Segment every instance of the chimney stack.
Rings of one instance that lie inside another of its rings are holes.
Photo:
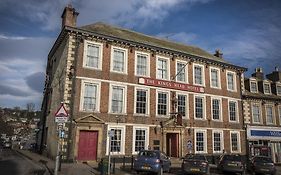
[[[75,9],[71,6],[73,5],[69,4],[64,8],[64,10],[61,16],[62,20],[62,28],[64,28],[64,26],[76,27],[76,23],[77,17],[79,14],[79,13],[75,11]]]
[[[262,68],[258,67],[260,68],[256,68],[255,70],[255,73],[252,74],[252,76],[257,78],[259,80],[263,80],[264,78],[264,76]]]
[[[216,49],[215,52],[214,56],[218,57],[219,58],[223,58],[222,55],[223,57],[223,53],[218,49]]]

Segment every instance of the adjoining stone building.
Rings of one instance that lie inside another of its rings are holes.
[[[275,163],[281,163],[281,71],[277,69],[265,77],[261,68],[257,68],[250,78],[245,78],[245,89],[243,92],[243,100],[244,120],[247,132],[247,152],[250,157],[256,155],[262,155],[271,156]]]
[[[42,145],[46,145],[45,151],[51,157],[55,157],[57,145],[57,127],[54,121],[54,114],[63,101],[70,116],[70,122],[65,124],[64,129],[66,133],[62,148],[63,154],[62,159],[70,161],[81,161],[98,160],[108,154],[110,148],[112,156],[128,156],[135,155],[139,150],[148,148],[162,150],[172,157],[180,157],[189,152],[216,155],[222,154],[224,150],[228,153],[246,154],[245,133],[243,122],[241,95],[241,75],[247,69],[229,63],[222,58],[222,54],[217,50],[214,56],[199,48],[185,45],[161,39],[124,29],[101,23],[94,24],[80,27],[76,27],[76,19],[78,14],[73,7],[67,6],[62,15],[62,29],[48,56],[45,91],[42,106],[45,124]],[[109,142],[108,131],[113,131],[113,136]]]

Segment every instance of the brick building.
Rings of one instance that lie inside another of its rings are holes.
[[[265,77],[261,68],[257,68],[250,78],[245,78],[245,89],[243,92],[243,98],[244,120],[247,130],[247,149],[249,156],[258,155],[262,155],[271,156],[275,163],[281,163],[281,72],[277,69]]]
[[[200,153],[208,155],[220,155],[223,151],[245,155],[245,132],[243,122],[241,96],[241,75],[246,69],[229,63],[223,59],[222,54],[217,50],[214,56],[199,48],[185,45],[153,37],[132,31],[100,23],[80,27],[76,27],[76,19],[78,14],[73,7],[67,6],[62,15],[62,30],[58,37],[49,54],[46,72],[46,83],[42,108],[45,117],[42,144],[46,145],[45,150],[50,157],[55,157],[57,141],[56,125],[54,121],[54,114],[62,101],[70,115],[70,121],[64,125],[65,135],[62,148],[63,154],[63,159],[83,161],[88,160],[97,160],[107,155],[109,151],[115,156],[134,155],[141,149],[157,149],[162,150],[172,157],[180,157],[189,152]],[[113,136],[110,141],[108,136],[109,130]]]

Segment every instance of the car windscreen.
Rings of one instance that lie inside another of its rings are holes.
[[[256,162],[263,163],[273,163],[272,159],[267,157],[255,157],[254,161]]]
[[[158,154],[156,152],[150,151],[141,151],[139,154],[139,156],[152,157],[158,157]]]

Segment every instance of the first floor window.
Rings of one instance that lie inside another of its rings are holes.
[[[231,132],[231,151],[234,152],[239,152],[239,147],[240,143],[239,138],[239,134],[236,132]]]
[[[139,89],[136,92],[136,113],[139,114],[147,114],[147,100],[148,102],[147,94],[147,90]]]
[[[220,82],[219,75],[219,69],[211,69],[211,87],[219,88],[219,80]]]
[[[228,72],[227,75],[227,89],[233,91],[235,90],[235,80],[234,73],[230,72]]]
[[[126,51],[124,50],[114,48],[113,53],[112,63],[113,65],[112,70],[117,72],[126,73]]]
[[[186,116],[186,102],[187,96],[185,95],[178,95],[178,113],[182,115],[182,116]]]
[[[146,55],[141,54],[137,54],[137,75],[144,76],[148,76],[148,56]]]
[[[185,69],[186,65],[186,64],[181,62],[177,62],[177,75],[176,73],[177,77],[176,75],[177,81],[186,82],[186,67]]]
[[[206,141],[205,138],[206,140],[205,135],[206,133],[203,131],[196,131],[195,134],[195,146],[196,146],[195,148],[196,152],[202,152],[200,153],[205,152],[206,152],[206,148],[205,150],[206,144],[205,146],[206,142],[205,144]]]
[[[144,150],[146,145],[146,129],[136,129],[135,132],[135,146],[134,151],[137,152],[141,150]]]
[[[111,139],[110,146],[110,150],[111,152],[115,152],[116,153],[121,152],[121,140],[122,136],[121,138],[122,130],[120,129],[111,129],[111,130],[113,133],[113,137]]]
[[[97,96],[97,85],[95,84],[89,83],[85,83],[84,85],[84,89],[83,106],[83,110],[88,111],[94,111],[96,110]]]
[[[203,85],[203,67],[198,65],[195,65],[194,68],[194,83],[198,85]]]
[[[214,132],[213,135],[213,151],[216,152],[221,152],[222,150],[222,133],[220,132]]]
[[[112,102],[111,107],[112,111],[110,112],[115,113],[123,113],[124,111],[124,87],[114,86],[112,88]]]
[[[168,94],[163,92],[159,92],[158,95],[158,103],[157,108],[158,106],[157,114],[160,115],[168,115]]]
[[[157,78],[162,79],[168,79],[168,63],[166,59],[160,59],[160,57],[157,61]]]
[[[220,99],[212,99],[212,110],[213,120],[219,120],[220,118],[220,109],[221,111],[220,103]]]
[[[266,110],[267,124],[274,124],[273,109],[273,107],[271,106],[266,106]]]
[[[260,121],[260,108],[258,104],[253,104],[252,109],[253,123],[260,123],[261,119]]]
[[[236,106],[236,102],[234,101],[229,101],[229,120],[232,121],[237,121],[237,111],[235,110],[237,110]]]
[[[203,117],[204,113],[204,98],[202,97],[195,97],[195,118],[199,119],[203,119],[204,115]]]

